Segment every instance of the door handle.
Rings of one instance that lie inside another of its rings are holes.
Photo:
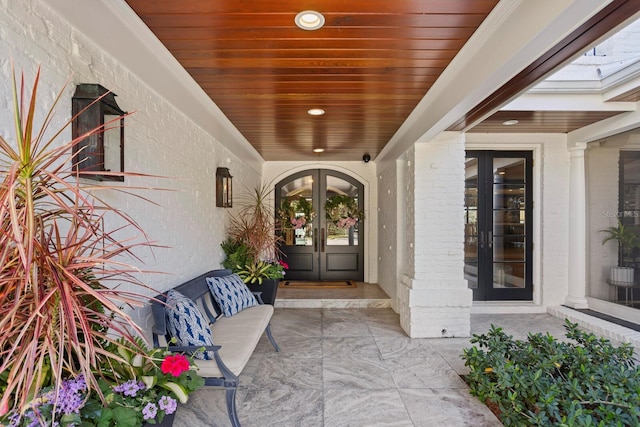
[[[325,250],[325,230],[323,227],[321,230],[321,252],[324,252]]]
[[[492,231],[488,231],[488,241],[487,243],[490,250],[493,246],[493,235]]]
[[[315,228],[314,231],[314,252],[317,252],[318,250],[318,228]]]
[[[481,249],[484,249],[485,242],[484,237],[485,239],[484,231],[480,231],[480,233],[479,244]]]

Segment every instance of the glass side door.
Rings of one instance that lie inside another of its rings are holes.
[[[532,300],[532,224],[531,220],[532,204],[531,192],[532,170],[532,152],[473,151],[467,152],[465,212],[466,217],[465,234],[465,276],[474,292],[474,300]]]

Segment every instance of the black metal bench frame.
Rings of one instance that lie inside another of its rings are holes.
[[[239,383],[239,377],[231,372],[224,363],[219,355],[219,351],[222,347],[218,345],[208,346],[175,346],[169,345],[168,350],[174,352],[182,352],[191,353],[197,350],[213,351],[214,359],[223,377],[205,377],[205,386],[225,387],[226,406],[229,418],[233,427],[240,427],[235,400],[237,388]],[[212,324],[222,311],[211,295],[206,279],[208,277],[222,277],[231,274],[231,270],[224,269],[210,271],[188,281],[173,288],[196,303],[207,317]],[[154,347],[168,348],[160,343],[160,337],[164,338],[168,344],[172,339],[168,332],[165,308],[166,296],[162,294],[155,297],[152,301],[152,310],[154,325],[152,330]],[[281,351],[271,334],[270,322],[264,331],[276,351]],[[259,303],[263,304],[260,292],[254,292]]]

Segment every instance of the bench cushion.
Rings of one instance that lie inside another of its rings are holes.
[[[211,326],[212,332],[215,337],[215,344],[222,346],[218,353],[224,363],[235,375],[239,375],[244,368],[271,319],[274,310],[272,305],[258,305],[229,317],[221,317]],[[220,377],[222,374],[213,360],[199,360],[194,363],[199,367],[198,374],[204,377]]]
[[[220,277],[207,277],[206,280],[213,297],[220,307],[225,317],[234,316],[246,308],[256,306],[258,303],[251,291],[237,274]]]
[[[171,336],[175,337],[178,345],[191,346],[200,346],[213,345],[213,338],[209,323],[202,314],[194,302],[180,293],[174,290],[167,291],[166,305],[165,309],[168,321],[168,329]],[[193,354],[195,358],[208,360],[213,359],[213,353],[200,351]]]

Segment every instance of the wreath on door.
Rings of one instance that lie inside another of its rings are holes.
[[[324,206],[326,214],[326,219],[340,228],[347,229],[355,225],[360,220],[364,220],[364,213],[359,210],[358,203],[355,198],[345,195],[336,195],[327,199]]]
[[[304,227],[307,223],[312,222],[315,216],[315,212],[311,202],[302,196],[293,196],[291,197],[286,197],[282,199],[279,211],[279,216],[285,229],[290,228],[299,229]]]

